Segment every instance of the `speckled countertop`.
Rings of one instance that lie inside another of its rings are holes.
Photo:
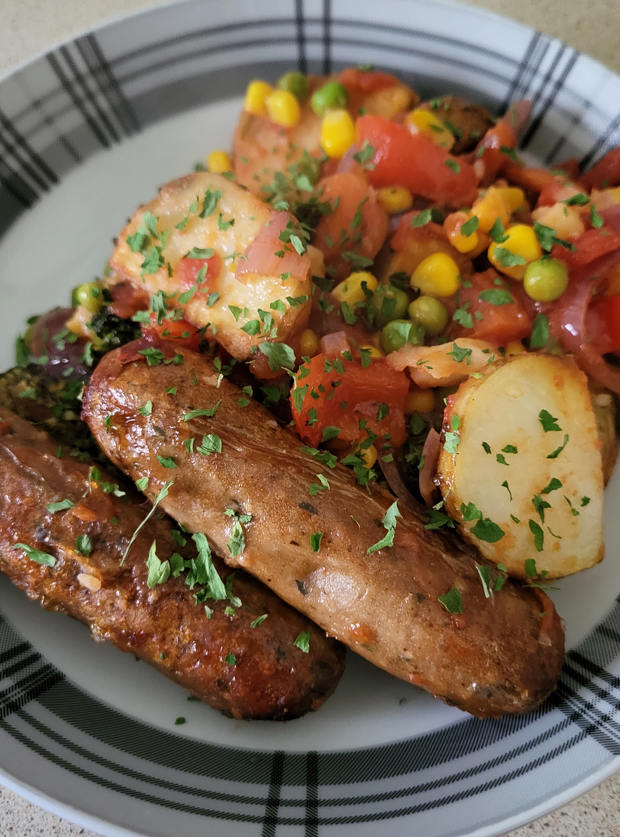
[[[147,0],[4,0],[1,5],[0,48],[0,73],[37,55],[59,42],[90,28],[132,12],[163,4]],[[590,54],[620,73],[620,51],[617,46],[620,29],[620,0],[521,0],[518,4],[511,0],[472,0],[474,5],[516,18],[551,35],[561,38],[580,50]],[[620,837],[620,774],[616,774],[582,796],[553,813],[510,833],[511,837],[542,837],[546,835],[567,837]],[[8,790],[0,787],[0,837],[36,837],[40,835],[59,837],[96,837],[95,833],[75,825],[30,803]]]

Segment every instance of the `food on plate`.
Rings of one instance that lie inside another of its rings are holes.
[[[569,358],[521,354],[501,364],[491,364],[480,378],[469,378],[449,400],[444,416],[445,432],[455,432],[454,445],[440,451],[437,473],[446,508],[466,539],[474,542],[485,557],[506,567],[509,574],[526,579],[540,574],[549,579],[568,575],[594,565],[603,557],[603,477],[599,433],[586,377]],[[482,517],[490,519],[497,528],[496,536],[485,541],[471,533]]]
[[[358,66],[322,78],[291,70],[274,84],[258,78],[249,83],[231,149],[210,149],[205,166],[166,185],[135,213],[118,237],[105,275],[74,290],[71,310],[56,309],[35,321],[19,344],[18,365],[40,364],[47,374],[74,387],[72,398],[53,407],[63,415],[88,379],[83,411],[103,450],[132,477],[152,500],[169,480],[173,482],[160,505],[191,530],[209,537],[228,562],[247,568],[329,632],[382,667],[476,714],[487,716],[530,710],[550,692],[562,662],[562,625],[543,589],[549,580],[592,567],[602,556],[602,492],[616,461],[615,399],[620,393],[620,157],[614,150],[586,173],[571,159],[550,170],[528,165],[518,155],[518,136],[529,118],[530,104],[518,101],[496,119],[480,106],[449,94],[425,100],[393,75]]]
[[[335,688],[344,667],[344,654],[339,645],[243,571],[231,573],[217,557],[211,555],[206,537],[182,532],[171,520],[152,514],[132,486],[117,482],[117,475],[58,450],[58,444],[47,434],[2,406],[0,410],[0,458],[4,486],[0,503],[0,571],[45,608],[66,613],[87,624],[96,641],[106,640],[144,660],[213,707],[235,718],[292,719],[319,707]]]
[[[387,490],[377,487],[370,493],[355,484],[350,471],[303,445],[263,407],[251,400],[241,407],[242,390],[218,374],[212,363],[194,352],[179,349],[184,361],[177,366],[163,362],[147,366],[142,340],[109,353],[98,365],[84,394],[84,417],[107,456],[134,480],[149,480],[144,492],[153,500],[167,481],[172,483],[160,506],[191,531],[204,532],[229,565],[247,570],[334,636],[378,666],[474,714],[485,717],[527,711],[552,692],[563,661],[563,627],[550,599],[541,590],[523,588],[491,569],[472,553],[447,544],[437,533],[427,530],[417,514],[401,510]],[[501,575],[501,591],[489,602],[481,583],[481,574],[493,588]]]

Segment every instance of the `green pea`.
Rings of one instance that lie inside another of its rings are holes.
[[[95,313],[103,306],[103,296],[101,286],[96,282],[87,282],[78,286],[73,290],[71,299],[73,307],[82,306],[91,313]]]
[[[295,71],[291,71],[284,74],[277,83],[277,88],[290,92],[301,102],[307,98],[309,88],[307,76],[300,72]]]
[[[415,345],[421,345],[424,340],[424,331],[422,327],[405,319],[395,319],[386,324],[381,331],[380,337],[381,347],[386,355],[401,348],[408,343]]]
[[[568,273],[566,265],[560,260],[547,257],[542,258],[530,263],[526,268],[524,276],[524,290],[533,301],[548,302],[558,299],[566,290],[568,283]]]
[[[409,297],[405,291],[391,284],[380,284],[374,293],[370,303],[370,314],[371,320],[377,327],[382,327],[389,322],[395,319],[402,318],[406,315],[409,302]]]
[[[438,298],[422,295],[410,303],[408,309],[408,313],[411,320],[424,328],[426,334],[433,336],[440,334],[445,328],[448,322],[449,315],[445,306]]]
[[[340,82],[332,81],[327,83],[313,93],[311,100],[311,105],[314,112],[320,116],[324,115],[328,109],[342,108],[346,107],[348,100],[348,94],[346,89]]]

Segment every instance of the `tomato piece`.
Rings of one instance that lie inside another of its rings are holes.
[[[186,291],[191,289],[196,285],[199,275],[204,268],[204,278],[199,283],[198,292],[206,292],[214,290],[213,284],[219,275],[221,268],[221,259],[219,255],[215,253],[210,258],[191,258],[187,256],[181,259],[178,264],[176,269],[176,273],[180,286]]]
[[[319,182],[316,192],[321,202],[328,202],[334,209],[322,217],[317,225],[313,244],[323,252],[326,266],[330,268],[330,275],[337,279],[344,278],[353,271],[365,268],[364,259],[374,259],[385,240],[388,228],[388,215],[377,199],[375,192],[369,186],[364,177],[352,172],[342,172],[325,178]]]
[[[576,269],[588,264],[598,258],[614,251],[620,247],[620,235],[607,226],[600,229],[590,228],[571,243],[576,247],[574,251],[560,245],[554,245],[551,253],[552,257],[560,259],[565,262],[569,269]]]
[[[363,70],[356,68],[346,68],[340,73],[339,78],[340,83],[349,90],[359,91],[365,93],[370,93],[400,84],[399,80],[394,76],[390,74],[371,70]]]
[[[202,337],[201,331],[195,326],[183,319],[178,320],[168,319],[163,319],[158,323],[156,314],[151,313],[150,318],[150,322],[142,326],[144,332],[153,333],[164,340],[173,341],[176,345],[184,347],[194,351],[198,351]]]
[[[517,144],[517,136],[509,118],[504,118],[488,129],[473,154],[473,159],[482,161],[484,165],[484,175],[483,181],[486,186],[492,182],[510,159],[501,149],[514,149]]]
[[[457,158],[449,154],[420,133],[413,134],[406,127],[379,116],[365,115],[358,118],[356,125],[359,146],[367,143],[375,149],[371,162],[372,167],[367,173],[370,183],[376,187],[399,185],[408,188],[411,192],[439,204],[459,207],[473,203],[477,193],[477,179],[473,166],[463,158]]]
[[[620,293],[612,296],[606,297],[591,305],[588,312],[588,334],[595,335],[595,343],[602,353],[620,351]]]
[[[609,152],[591,169],[582,175],[582,180],[585,186],[589,189],[601,189],[620,185],[620,146]]]
[[[388,365],[384,359],[373,359],[365,368],[357,358],[349,359],[318,354],[300,368],[296,377],[296,385],[291,394],[291,410],[299,437],[314,447],[321,443],[324,428],[330,426],[339,428],[338,440],[355,443],[366,436],[368,431],[395,447],[401,445],[405,438],[404,406],[409,387],[409,380],[405,372],[397,372]],[[379,406],[383,404],[387,405],[387,411]],[[365,422],[365,427],[360,428],[360,421]]]
[[[549,170],[525,166],[511,160],[506,161],[501,171],[508,181],[529,191],[540,192],[546,187],[554,183],[555,177]]]
[[[460,316],[461,321],[454,331],[454,336],[464,336],[477,338],[502,345],[525,338],[531,333],[532,318],[519,298],[520,294],[520,286],[510,283],[505,287],[495,285],[498,275],[492,269],[471,277],[471,287],[462,287],[458,294],[458,307],[463,312]],[[506,291],[511,295],[513,302],[501,303]],[[463,319],[468,320],[467,314],[471,317],[472,327],[463,326]],[[487,294],[488,299],[480,298],[481,294],[486,291],[502,292]]]
[[[553,180],[549,181],[541,190],[538,199],[537,206],[550,206],[556,203],[568,200],[575,195],[583,192],[583,190],[566,176],[558,175],[553,175]]]

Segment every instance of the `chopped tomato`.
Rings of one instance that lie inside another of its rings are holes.
[[[576,269],[588,264],[598,258],[614,251],[620,247],[620,235],[608,227],[597,229],[592,228],[587,230],[573,242],[574,251],[563,246],[555,244],[551,254],[554,258],[560,259],[565,262],[569,269]]]
[[[517,143],[516,133],[509,118],[504,118],[488,129],[484,136],[478,145],[473,155],[473,160],[481,160],[484,165],[483,183],[488,185],[494,180],[510,159],[503,149],[514,149]]]
[[[165,340],[169,340],[179,346],[185,347],[194,351],[198,351],[202,336],[201,331],[196,329],[196,327],[183,319],[177,320],[167,319],[163,319],[158,323],[156,314],[152,313],[150,316],[150,322],[143,325],[143,331],[147,330],[152,333]]]
[[[457,158],[449,154],[420,133],[414,135],[405,127],[380,116],[364,115],[357,119],[357,134],[360,147],[367,142],[374,150],[368,175],[370,183],[376,187],[400,185],[409,189],[413,194],[422,196],[439,204],[459,207],[473,202],[477,193],[477,180],[473,166],[462,157]]]
[[[374,359],[364,368],[360,360],[320,354],[300,366],[291,395],[291,409],[298,435],[311,445],[316,446],[323,440],[323,430],[327,427],[338,427],[338,441],[355,443],[365,438],[369,432],[395,447],[401,445],[405,438],[404,406],[409,388],[409,380],[404,372],[397,372],[382,359]]]
[[[192,289],[198,281],[198,288],[199,292],[214,291],[213,283],[218,278],[221,268],[221,259],[219,255],[215,253],[208,258],[191,258],[187,256],[181,259],[178,264],[176,269],[176,273],[180,284],[186,291]],[[204,277],[202,274],[204,267]]]
[[[388,88],[400,84],[399,80],[394,76],[390,74],[371,70],[362,70],[358,68],[347,68],[340,73],[339,78],[340,83],[349,90],[358,90],[364,93],[369,93]]]
[[[581,179],[588,189],[596,188],[601,189],[620,185],[620,146],[609,152],[591,169],[584,174]]]
[[[553,175],[553,179],[546,184],[540,192],[537,204],[539,206],[550,206],[556,203],[568,200],[575,195],[583,192],[583,190],[566,176],[562,175]]]
[[[313,244],[323,252],[326,266],[330,269],[330,275],[337,279],[344,278],[351,272],[366,268],[379,251],[385,240],[388,228],[387,214],[378,201],[374,190],[369,187],[364,177],[350,171],[328,176],[319,182],[316,192],[319,201],[329,203],[333,210],[323,216],[317,226]]]
[[[506,160],[502,170],[503,175],[512,183],[529,191],[538,192],[542,192],[544,188],[554,183],[555,177],[550,171],[543,169],[525,166],[512,160]]]
[[[590,306],[588,313],[588,333],[595,336],[595,341],[601,352],[620,352],[620,293],[604,298]]]
[[[458,306],[455,320],[458,324],[453,336],[462,336],[473,337],[502,345],[525,338],[530,334],[532,322],[530,315],[520,300],[520,286],[510,283],[505,286],[495,285],[498,275],[493,269],[471,276],[471,287],[462,287],[459,291],[457,299]]]

